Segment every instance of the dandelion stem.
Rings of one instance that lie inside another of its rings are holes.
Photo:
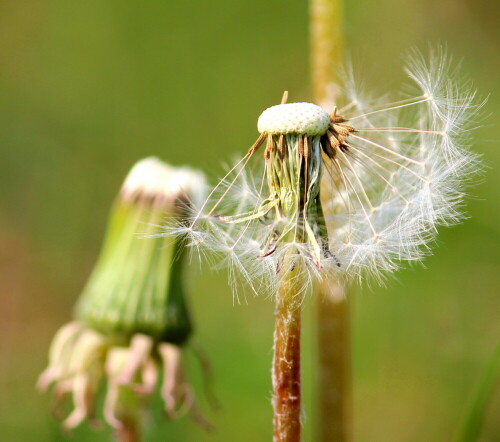
[[[133,419],[129,419],[124,421],[122,426],[115,431],[115,438],[116,442],[139,442],[140,438],[139,429],[137,423]]]
[[[300,355],[301,311],[301,280],[299,276],[301,272],[299,268],[300,264],[287,263],[280,269],[281,279],[277,292],[276,300],[273,369],[273,397],[274,419],[274,442],[299,442],[301,430],[300,418],[301,400]]]
[[[342,0],[310,0],[310,39],[311,61],[311,76],[312,80],[313,94],[318,103],[330,107],[335,98],[339,64],[342,57]]]
[[[317,343],[319,351],[319,359],[320,363],[318,373],[319,382],[317,394],[319,403],[318,414],[317,440],[322,442],[331,441],[348,441],[348,400],[350,396],[349,349],[349,312],[345,297],[344,289],[339,284],[324,283],[320,285],[317,300],[317,309],[319,321],[317,327]]]
[[[319,303],[316,316],[318,349],[317,390],[317,432],[315,440],[322,442],[344,442],[348,440],[348,420],[346,414],[349,387],[348,328],[348,310],[345,300],[344,289],[333,281],[327,281],[318,288],[317,298]],[[310,0],[311,79],[314,98],[317,102],[331,109],[336,104],[335,99],[336,89],[334,85],[338,79],[338,68],[342,57],[343,7],[342,0]],[[350,214],[350,200],[348,206]]]

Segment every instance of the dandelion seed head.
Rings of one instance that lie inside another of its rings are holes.
[[[288,103],[273,106],[267,109],[259,116],[257,128],[260,133],[266,132],[272,134],[289,134],[293,133],[313,136],[325,134],[330,122],[329,115],[321,107],[311,103]]]
[[[358,86],[352,70],[348,70],[343,83],[343,95],[337,98],[343,107],[334,108],[330,114],[312,103],[283,103],[266,109],[258,119],[259,138],[216,186],[193,222],[193,229],[208,232],[205,244],[209,250],[231,257],[223,260],[223,265],[230,267],[231,279],[237,275],[257,293],[261,290],[274,290],[281,275],[285,256],[299,261],[304,284],[333,277],[347,280],[370,278],[380,282],[387,273],[394,272],[405,262],[419,261],[429,253],[439,225],[452,225],[461,219],[466,188],[481,169],[480,158],[469,150],[472,140],[471,131],[477,123],[477,114],[482,105],[470,83],[457,81],[459,74],[445,50],[432,51],[428,59],[417,53],[413,54],[407,66],[412,91],[377,99],[365,95]]]
[[[173,170],[173,168],[155,157],[148,157],[136,163],[127,176],[123,184],[122,189],[123,193],[131,193],[141,191],[145,193],[160,193],[169,189],[164,186],[169,186],[170,182],[169,177]]]
[[[204,175],[200,172],[186,167],[173,167],[163,162],[155,157],[148,157],[137,162],[128,174],[122,186],[120,193],[120,198],[125,201],[142,200],[155,200],[158,206],[163,206],[175,200],[177,205],[183,202],[189,206],[198,207],[203,201],[205,197],[206,183]]]

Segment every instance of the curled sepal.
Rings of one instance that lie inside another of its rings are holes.
[[[52,384],[54,384],[55,401],[54,414],[62,417],[62,406],[68,396],[71,396],[74,407],[71,413],[63,422],[63,429],[72,429],[79,425],[83,420],[93,417],[96,396],[103,374],[103,367],[106,355],[107,346],[106,339],[98,333],[92,330],[86,329],[80,323],[74,322],[63,326],[56,335],[51,346],[49,366],[40,376],[37,383],[37,387],[44,391]]]
[[[212,429],[212,424],[203,417],[199,410],[191,387],[186,380],[186,374],[183,366],[181,349],[177,346],[167,343],[163,343],[158,346],[158,351],[162,360],[163,372],[163,384],[161,388],[161,393],[165,406],[165,411],[170,418],[176,419],[189,412],[192,419],[201,426],[206,429]]]

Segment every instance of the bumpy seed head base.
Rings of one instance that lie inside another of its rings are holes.
[[[338,267],[342,266],[329,248],[328,234],[320,198],[320,183],[323,170],[322,154],[332,160],[341,152],[348,152],[349,146],[346,140],[350,134],[356,132],[354,127],[346,123],[347,119],[338,115],[336,108],[329,114],[320,107],[311,103],[286,103],[288,95],[285,91],[281,104],[267,109],[260,116],[258,122],[258,130],[262,133],[246,154],[252,156],[266,141],[264,153],[267,179],[270,195],[257,213],[264,216],[271,211],[274,215],[276,225],[263,244],[260,256],[267,257],[274,253],[281,243],[294,242],[299,245],[297,250],[311,259],[317,269],[321,269],[323,259],[333,259]],[[221,217],[221,221],[238,222],[237,217]],[[245,216],[239,218],[240,222],[249,217]]]

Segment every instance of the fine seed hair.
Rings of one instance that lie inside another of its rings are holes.
[[[425,57],[414,50],[409,57],[405,70],[412,84],[412,94],[401,95],[384,101],[367,98],[359,91],[351,69],[346,70],[341,87],[342,93],[334,108],[327,111],[311,103],[288,103],[288,93],[284,94],[282,102],[265,110],[258,119],[259,136],[244,155],[212,189],[191,220],[181,227],[164,226],[164,235],[186,235],[187,245],[200,254],[209,252],[220,258],[218,266],[228,266],[230,280],[237,302],[242,281],[255,293],[275,294],[285,255],[303,260],[304,292],[316,280],[349,280],[370,277],[382,282],[384,275],[397,269],[406,261],[419,261],[426,255],[440,225],[451,225],[461,220],[465,191],[482,169],[480,157],[469,150],[473,140],[471,131],[478,125],[478,112],[484,103],[477,99],[475,90],[470,83],[458,81],[459,73],[445,49],[438,48]]]

